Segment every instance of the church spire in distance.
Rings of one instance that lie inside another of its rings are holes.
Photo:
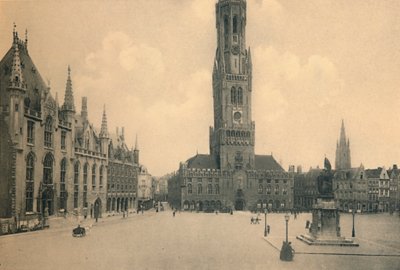
[[[346,135],[344,121],[342,118],[341,130],[340,133],[340,137],[338,142],[337,144],[336,155],[335,166],[336,170],[347,170],[351,168],[350,146],[350,142],[348,138],[346,138]]]

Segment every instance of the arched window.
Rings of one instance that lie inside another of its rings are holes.
[[[263,185],[261,184],[259,184],[258,189],[258,194],[262,194],[263,192]]]
[[[220,194],[219,185],[220,184],[216,184],[215,187],[215,194],[218,194],[216,195]]]
[[[89,167],[88,163],[85,163],[83,170],[83,207],[86,207],[87,205],[87,185],[88,171]]]
[[[88,163],[85,163],[83,170],[83,185],[87,185],[88,169],[88,165],[89,167]]]
[[[74,165],[74,208],[76,208],[78,207],[78,203],[79,187],[79,162],[76,162]]]
[[[224,18],[224,33],[225,35],[229,35],[229,19],[227,15],[225,15]]]
[[[66,181],[65,183],[66,177],[66,158],[63,158],[60,165],[60,209],[65,209],[66,207]]]
[[[43,175],[43,180],[44,184],[52,184],[53,182],[53,158],[51,153],[47,153],[44,160]]]
[[[207,194],[212,194],[213,188],[212,189],[212,184],[208,184],[207,189]]]
[[[267,185],[266,190],[266,194],[271,194],[271,185]]]
[[[103,186],[103,172],[104,166],[102,165],[100,166],[99,177],[99,182],[100,190]],[[129,172],[130,174],[130,171]]]
[[[243,92],[242,88],[239,87],[238,90],[237,97],[237,101],[238,105],[243,105]]]
[[[229,137],[230,137],[230,131],[228,129],[226,132],[226,136]]]
[[[236,34],[237,34],[238,30],[238,19],[236,15],[235,15],[233,19],[233,33]]]
[[[53,121],[51,116],[48,116],[46,119],[45,125],[44,138],[44,145],[47,147],[52,147],[53,135],[52,127],[53,125]]]
[[[226,49],[228,48],[229,40],[229,19],[227,15],[225,15],[224,18],[224,48]]]
[[[275,195],[278,195],[279,193],[279,185],[276,185],[275,188]]]
[[[231,102],[232,104],[236,104],[237,101],[236,96],[236,91],[235,87],[232,87],[231,90]]]
[[[26,164],[26,188],[25,186],[26,192],[26,206],[25,211],[28,212],[32,212],[33,210],[34,187],[34,157],[32,153],[31,153],[27,155]]]
[[[188,184],[188,194],[192,194],[192,184]]]
[[[199,183],[197,189],[197,194],[202,194],[202,185],[203,184]]]
[[[93,191],[96,187],[96,164],[93,164],[92,169],[92,189]]]

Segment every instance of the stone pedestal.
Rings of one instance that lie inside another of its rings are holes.
[[[340,227],[340,215],[335,203],[332,198],[319,198],[317,202],[313,207],[312,217],[312,221],[309,232],[308,234],[300,235],[296,238],[310,245],[326,245],[349,246],[358,246],[358,243],[356,243],[351,239],[347,239],[341,236]]]

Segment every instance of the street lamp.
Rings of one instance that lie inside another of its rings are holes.
[[[285,214],[286,229],[286,243],[288,243],[288,222],[290,217],[288,213]]]
[[[267,229],[267,208],[264,209],[265,219],[265,224],[264,237],[267,237],[268,234]]]
[[[354,223],[355,215],[355,211],[354,206],[352,212],[353,220],[352,233],[352,237],[355,237],[355,221]]]

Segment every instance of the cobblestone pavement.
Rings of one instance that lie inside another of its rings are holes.
[[[344,255],[301,254],[305,251],[309,251],[309,247],[295,239],[296,234],[305,232],[305,221],[311,219],[311,214],[300,214],[296,220],[292,215],[289,224],[289,238],[297,252],[293,262],[283,262],[279,260],[279,252],[274,245],[279,249],[285,237],[285,227],[284,214],[269,214],[267,220],[272,229],[266,240],[263,236],[264,230],[264,215],[260,215],[260,224],[250,224],[250,218],[256,214],[245,212],[236,212],[232,215],[226,214],[184,213],[179,211],[174,218],[171,211],[159,212],[150,211],[143,214],[131,214],[125,219],[120,216],[101,218],[97,224],[90,219],[80,223],[88,228],[87,236],[82,238],[72,238],[71,231],[77,222],[58,219],[50,220],[51,228],[46,230],[0,237],[0,270],[7,269],[353,269],[400,269],[400,217],[383,214],[356,216],[356,238],[360,243],[360,248],[352,247],[338,248]],[[342,234],[351,237],[352,216],[344,213],[341,217]],[[350,255],[366,253],[380,255],[389,254],[393,256],[370,256]],[[315,248],[316,254],[325,251],[320,248]]]

